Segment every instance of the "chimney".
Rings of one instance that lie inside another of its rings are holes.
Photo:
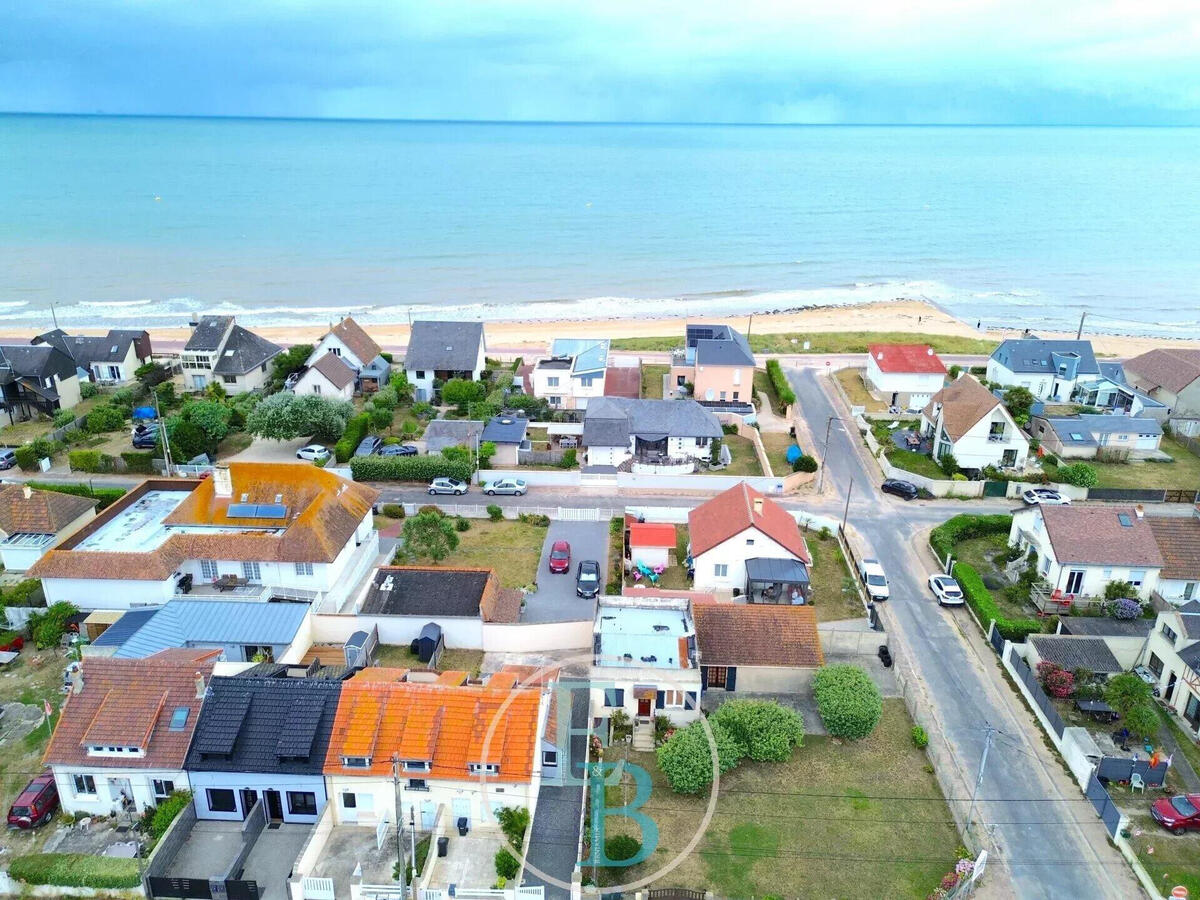
[[[1135,514],[1137,518],[1142,519],[1144,516],[1144,507],[1141,503],[1135,506]]]
[[[755,516],[761,516],[763,509],[763,497],[755,497],[753,501],[753,511]]]
[[[932,348],[927,346],[927,355],[931,357],[934,356],[934,352]]]
[[[32,498],[32,489],[28,484],[24,484],[22,489],[24,498],[28,500]]]
[[[195,695],[196,699],[203,699],[206,694],[206,684],[202,673],[196,671],[195,676],[195,685],[196,691]]]
[[[230,471],[228,465],[216,465],[214,469],[212,478],[214,487],[215,496],[228,498],[232,496],[232,483]]]
[[[71,689],[73,694],[79,694],[82,692],[84,685],[84,680],[82,666],[81,666],[73,672],[71,678]]]

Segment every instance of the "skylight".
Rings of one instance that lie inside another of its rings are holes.
[[[188,707],[176,707],[173,711],[169,726],[169,731],[180,731],[184,729],[190,711]]]
[[[1132,527],[1132,519],[1128,514],[1122,513],[1118,513],[1118,521],[1122,527]]]

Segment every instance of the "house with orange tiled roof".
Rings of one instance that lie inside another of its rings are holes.
[[[64,812],[103,816],[128,810],[138,813],[155,806],[174,791],[190,788],[185,761],[219,650],[172,648],[143,659],[84,658],[74,676],[42,762],[52,770]]]
[[[809,594],[809,572],[811,558],[807,544],[794,518],[781,506],[743,482],[691,510],[688,518],[690,549],[694,570],[694,586],[697,590],[726,592],[747,597],[749,602],[798,604],[806,601]]]
[[[353,372],[353,390],[362,393],[372,393],[387,385],[392,365],[382,356],[383,350],[352,317],[347,316],[331,327],[314,348],[305,365],[312,367],[329,354]]]
[[[692,608],[701,660],[701,673],[706,698],[713,699],[736,691],[760,693],[800,693],[807,690],[816,671],[824,662],[814,606],[762,605],[696,601]]]
[[[162,604],[177,595],[258,601],[285,600],[311,603],[316,611],[338,612],[358,589],[378,555],[378,536],[373,526],[372,509],[379,492],[309,464],[236,462],[217,467],[210,479],[150,479],[133,489],[40,559],[28,572],[41,580],[48,603],[67,601],[84,610],[117,609]]]
[[[440,811],[452,828],[464,818],[468,828],[496,824],[495,811],[504,806],[535,807],[542,771],[540,743],[549,709],[550,685],[523,686],[514,672],[497,672],[485,684],[469,683],[466,672],[446,672],[436,675],[377,667],[361,671],[342,684],[324,769],[335,824],[376,825],[383,817],[396,822],[396,774],[402,798],[401,822],[413,817],[421,829],[431,829]]]

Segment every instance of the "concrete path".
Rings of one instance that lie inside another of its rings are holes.
[[[1172,758],[1172,767],[1183,783],[1187,793],[1200,793],[1200,778],[1188,759],[1184,754],[1173,730],[1164,724],[1160,729],[1158,735],[1158,743],[1166,748],[1167,752]]]

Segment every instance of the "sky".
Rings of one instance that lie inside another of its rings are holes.
[[[40,0],[4,3],[0,12],[0,111],[20,112],[496,120],[835,123],[1200,124],[1200,5],[1193,0],[791,0],[606,0]]]

